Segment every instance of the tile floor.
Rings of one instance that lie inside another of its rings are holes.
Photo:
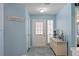
[[[27,56],[54,56],[54,55],[53,51],[48,47],[44,47],[46,48],[32,48],[28,51]]]

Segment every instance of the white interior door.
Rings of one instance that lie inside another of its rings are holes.
[[[38,19],[40,20],[34,20],[33,18],[32,23],[32,46],[35,47],[46,47],[47,42],[46,37],[46,20],[42,20]]]

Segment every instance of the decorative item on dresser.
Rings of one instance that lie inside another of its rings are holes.
[[[54,35],[53,33],[54,38],[56,38],[57,34],[55,29],[54,31]]]

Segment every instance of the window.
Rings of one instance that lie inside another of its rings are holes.
[[[48,39],[48,43],[50,43],[50,38],[53,37],[53,20],[48,20],[47,23],[47,31]]]
[[[46,33],[50,34],[53,34],[53,20],[49,20],[48,19],[47,24],[48,30],[47,28],[48,32]]]

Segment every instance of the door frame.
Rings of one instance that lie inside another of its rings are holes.
[[[32,31],[33,29],[32,24],[31,25],[31,30],[32,36],[31,34],[32,38],[32,39],[30,40],[33,40],[33,35]],[[40,20],[45,20],[46,24],[46,29],[47,27],[47,20],[46,19],[42,19]],[[47,39],[47,28],[46,30],[46,41],[49,41]],[[32,19],[31,23],[32,23],[34,22],[32,21],[34,20],[38,20],[37,21],[40,19]],[[32,41],[31,42],[31,46],[32,45]],[[49,42],[45,43],[47,44]],[[33,47],[34,46],[32,46],[32,47]]]

